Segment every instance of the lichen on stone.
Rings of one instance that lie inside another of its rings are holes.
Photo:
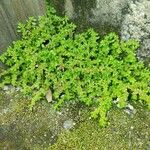
[[[141,46],[138,50],[137,53],[137,57],[140,59],[146,61],[150,66],[150,1],[148,0],[141,0],[137,1],[134,2],[132,0],[129,5],[129,11],[127,15],[126,14],[122,23],[121,30],[121,38],[125,40],[127,40],[131,38],[139,40],[141,44]]]

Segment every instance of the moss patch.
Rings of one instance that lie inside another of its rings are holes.
[[[0,149],[9,149],[13,150],[30,149],[44,149],[49,146],[56,142],[57,138],[57,134],[60,133],[63,127],[63,122],[71,118],[71,119],[75,119],[74,116],[77,116],[72,107],[68,108],[68,106],[65,106],[65,108],[62,108],[61,112],[55,111],[52,106],[52,105],[46,102],[47,101],[41,101],[43,102],[37,104],[31,112],[29,109],[30,100],[27,99],[23,97],[20,93],[16,92],[7,91],[7,93],[2,91],[0,93],[0,124],[1,122],[0,129]]]
[[[72,131],[68,131],[70,132],[63,131],[58,137],[58,141],[53,146],[48,149],[51,150],[102,150],[130,150],[128,149],[137,150],[148,150],[150,147],[150,141],[149,143],[150,137],[150,131],[149,127],[150,121],[150,113],[146,110],[145,110],[141,107],[136,107],[137,111],[137,113],[133,116],[128,116],[125,112],[121,110],[113,109],[109,114],[110,124],[108,127],[104,128],[99,128],[99,127],[96,122],[87,118],[75,129]]]
[[[59,112],[55,111],[50,104],[44,101],[37,104],[34,108],[32,112],[28,109],[29,100],[24,98],[20,93],[16,92],[7,92],[7,94],[2,91],[0,93],[0,123],[1,121],[0,130],[0,149],[23,150],[61,150],[114,150],[130,150],[128,149],[148,150],[150,147],[150,131],[149,127],[150,121],[150,112],[141,106],[135,106],[137,112],[132,116],[130,116],[123,111],[116,108],[110,111],[108,115],[110,122],[109,126],[105,128],[99,128],[97,121],[93,120],[89,118],[89,114],[90,110],[80,104],[68,104],[62,108]],[[63,129],[63,122],[68,119],[72,119],[76,124],[71,130],[67,130]]]

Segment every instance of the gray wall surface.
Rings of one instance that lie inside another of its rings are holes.
[[[137,54],[138,58],[144,59],[150,66],[150,0],[48,0],[51,4],[56,10],[58,15],[67,15],[77,26],[78,31],[83,31],[90,27],[94,28],[101,35],[111,32],[117,32],[122,39],[126,40],[131,38],[140,40],[141,46],[139,50],[138,48]],[[0,54],[11,44],[13,40],[20,38],[16,31],[18,22],[25,22],[29,16],[34,16],[43,15],[45,12],[45,0],[0,0]]]
[[[19,37],[17,33],[17,28],[18,22],[25,22],[26,19],[31,16],[36,16],[44,14],[45,10],[45,4],[44,0],[0,0],[0,54],[13,42],[11,41],[18,39]]]

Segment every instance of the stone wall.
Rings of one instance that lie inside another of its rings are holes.
[[[132,38],[138,39],[141,43],[141,48],[139,49],[137,54],[139,58],[146,60],[149,64],[150,60],[150,10],[150,0],[48,0],[54,6],[57,11],[57,15],[67,15],[78,27],[78,31],[82,31],[88,29],[86,28],[92,27],[98,32],[102,35],[112,31],[120,34],[121,38],[125,40]],[[35,16],[44,14],[45,10],[44,3],[45,0],[0,0],[0,52],[6,48],[12,41],[18,38],[16,31],[18,21],[24,21],[30,16]]]
[[[91,27],[95,28],[96,31],[103,35],[104,34],[111,31],[116,32],[119,34],[122,39],[127,40],[131,38],[136,39],[140,42],[141,46],[138,50],[137,52],[137,56],[138,58],[144,60],[150,67],[150,0],[85,0],[83,4],[83,0],[64,0],[64,13],[70,17],[78,26],[81,30],[86,28]]]
[[[17,33],[17,26],[18,22],[23,22],[30,16],[36,16],[44,14],[45,10],[44,0],[0,0],[0,54],[3,50],[7,49],[5,48],[13,42],[11,41],[18,39],[19,37]]]
[[[137,54],[138,58],[144,60],[149,66],[150,68],[150,1],[148,0],[140,0],[138,1],[130,2],[130,4],[128,10],[129,10],[127,15],[125,15],[124,19],[121,26],[121,38],[126,40],[131,38],[139,40],[141,44],[141,46],[138,50]]]

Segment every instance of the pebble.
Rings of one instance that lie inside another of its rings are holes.
[[[57,113],[58,115],[62,115],[62,112],[58,111]]]
[[[8,86],[4,86],[3,89],[4,91],[8,91],[9,89],[9,87]]]
[[[131,115],[136,113],[136,111],[132,105],[130,104],[129,103],[124,111],[128,114]]]
[[[135,128],[132,126],[129,128],[132,130]]]
[[[18,87],[16,89],[17,93],[19,91],[21,91],[21,89],[22,88]]]
[[[70,120],[68,120],[64,121],[63,126],[63,128],[68,130],[69,129],[73,128],[73,127],[75,124],[71,118]]]
[[[49,103],[52,102],[52,93],[50,89],[49,89],[46,94],[46,98]]]

